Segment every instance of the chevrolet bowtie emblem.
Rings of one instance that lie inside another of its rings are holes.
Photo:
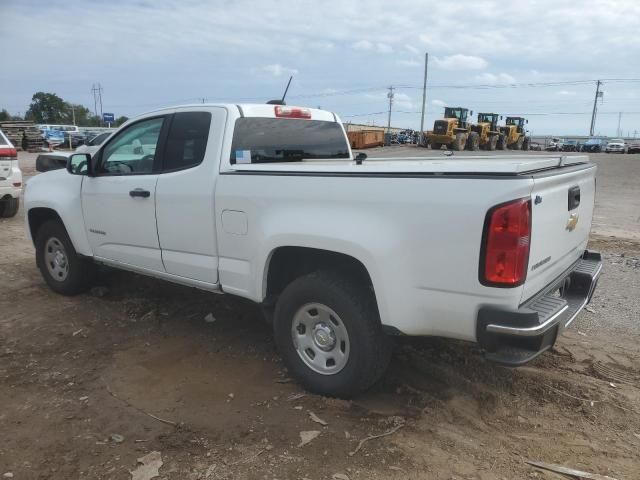
[[[566,226],[566,230],[570,231],[570,232],[574,230],[576,227],[578,223],[579,217],[577,213],[572,213],[574,214],[571,214],[567,222]]]

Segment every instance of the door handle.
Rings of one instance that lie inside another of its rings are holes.
[[[135,189],[130,191],[129,194],[132,197],[137,197],[146,198],[150,197],[150,192],[141,188],[137,188]]]
[[[571,188],[570,188],[568,192],[568,210],[570,211],[576,208],[580,205],[580,188],[579,186],[575,186]]]

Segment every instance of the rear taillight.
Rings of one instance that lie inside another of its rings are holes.
[[[17,151],[15,148],[11,147],[0,147],[0,159],[5,160],[13,160],[17,159]]]
[[[488,286],[503,287],[515,287],[523,284],[526,277],[530,247],[531,227],[531,199],[525,198],[495,206],[487,214],[485,221],[480,268],[480,279],[481,283]]]
[[[275,116],[281,118],[292,118],[307,119],[311,119],[311,113],[309,109],[305,108],[284,106],[275,106]]]

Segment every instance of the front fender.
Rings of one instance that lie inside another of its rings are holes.
[[[82,183],[84,176],[70,174],[64,169],[42,173],[28,180],[24,195],[25,213],[28,219],[30,211],[36,208],[46,208],[55,211],[61,219],[76,251],[82,255],[89,256],[93,255],[86,233],[82,208],[81,195]],[[28,221],[26,222],[29,237],[31,235]]]

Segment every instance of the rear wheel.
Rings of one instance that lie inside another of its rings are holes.
[[[474,151],[478,151],[479,149],[479,134],[476,132],[471,132],[468,137],[467,142],[466,148],[469,150]]]
[[[453,143],[452,144],[452,150],[456,151],[460,151],[464,150],[467,138],[466,134],[461,132],[460,133],[456,133],[456,135]]]
[[[369,388],[382,376],[390,360],[391,350],[390,340],[382,331],[374,295],[371,290],[360,283],[333,272],[315,272],[294,280],[283,292],[277,302],[274,321],[275,339],[289,372],[309,391],[323,395],[350,397]]]
[[[19,198],[10,198],[0,202],[0,217],[5,218],[14,217],[17,213],[19,209]]]
[[[431,149],[436,150],[440,150],[442,145],[443,144],[433,142],[432,144],[431,142]]]
[[[89,289],[91,277],[94,269],[94,265],[77,254],[62,223],[57,220],[48,220],[38,230],[35,241],[36,251],[36,263],[49,287],[56,292],[65,295],[76,295]]]

